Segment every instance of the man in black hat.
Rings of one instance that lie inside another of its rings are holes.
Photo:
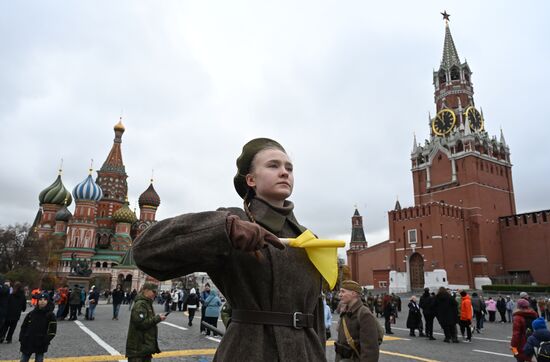
[[[42,362],[44,359],[44,355],[47,351],[51,340],[55,337],[57,328],[57,322],[56,317],[48,306],[49,302],[49,295],[43,291],[35,297],[37,300],[37,305],[34,310],[27,314],[21,326],[19,338],[21,345],[20,349],[22,353],[21,362],[28,362],[32,354],[35,353],[35,362]]]
[[[126,356],[129,362],[149,362],[152,358],[152,354],[160,353],[158,342],[158,333],[157,324],[166,319],[166,315],[155,315],[153,308],[153,302],[156,296],[157,289],[157,285],[150,283],[145,283],[136,298],[132,308],[126,346]]]

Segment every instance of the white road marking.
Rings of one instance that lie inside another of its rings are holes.
[[[501,356],[505,357],[514,358],[514,356],[510,354],[497,353],[495,352],[480,350],[475,349],[472,351],[476,352],[489,354]]]
[[[479,337],[475,337],[472,333],[472,339],[484,340],[489,341],[505,343],[509,343],[510,342],[509,338],[508,340],[495,339],[491,338]],[[407,331],[411,331],[409,329],[405,328],[396,327],[392,327],[392,329]],[[443,333],[435,332],[432,334],[437,335],[444,335]]]
[[[176,328],[183,330],[187,330],[189,329],[184,327],[168,322],[162,321],[161,324],[163,324]]]
[[[81,322],[77,320],[74,321],[77,326],[78,326],[87,334],[97,343],[109,353],[110,355],[117,356],[121,355],[121,353],[101,339],[100,337],[88,328]],[[119,360],[119,362],[124,362],[128,360],[126,360]]]
[[[506,343],[510,343],[510,340],[505,340],[489,338],[481,337],[472,337],[472,339],[476,339],[490,341]]]
[[[221,339],[215,338],[214,337],[206,336],[205,338],[216,342],[219,343],[221,342]]]

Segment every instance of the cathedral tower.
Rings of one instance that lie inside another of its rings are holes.
[[[82,258],[89,261],[95,254],[97,225],[96,220],[97,204],[103,195],[102,189],[95,183],[92,177],[93,170],[90,168],[88,176],[72,190],[75,201],[75,210],[73,215],[68,224],[68,231],[62,259],[65,267],[70,266],[68,262],[71,258],[71,254],[75,254],[78,258]]]
[[[98,226],[97,241],[98,247],[104,249],[108,249],[115,232],[115,223],[112,217],[115,212],[124,205],[126,196],[128,193],[127,176],[122,158],[122,149],[121,151],[122,136],[125,131],[125,127],[122,123],[122,117],[114,127],[115,136],[112,147],[106,159],[98,173],[96,181],[103,191],[103,198],[98,202],[97,222]]]
[[[38,236],[40,238],[50,235],[55,232],[56,218],[56,214],[65,204],[65,207],[71,205],[72,199],[70,192],[65,187],[61,179],[62,170],[60,169],[56,180],[39,194],[39,198],[40,210],[37,215],[38,223],[35,225]]]

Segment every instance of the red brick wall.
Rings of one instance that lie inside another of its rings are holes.
[[[506,218],[501,218],[499,224],[499,229],[502,241],[504,254],[504,268],[506,272],[513,271],[530,271],[535,281],[541,284],[550,284],[550,210],[518,215]]]
[[[406,272],[406,261],[413,253],[412,245],[408,243],[408,230],[417,229],[417,241],[414,250],[422,255],[424,259],[424,271],[430,271],[443,268],[447,270],[449,282],[453,284],[467,284],[474,285],[468,261],[471,260],[468,241],[465,231],[464,211],[460,207],[444,204],[433,203],[425,205],[421,205],[397,211],[389,211],[389,218],[390,240],[395,241],[393,259],[392,264],[397,272]]]
[[[391,244],[387,241],[386,241],[363,250],[355,251],[347,250],[348,263],[352,270],[352,278],[362,285],[374,285],[374,281],[373,270],[390,270],[390,252]]]

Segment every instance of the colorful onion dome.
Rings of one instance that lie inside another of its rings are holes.
[[[125,128],[123,124],[122,123],[122,117],[120,117],[119,122],[114,126],[114,130],[117,131],[125,132]]]
[[[151,206],[158,207],[160,204],[160,198],[153,186],[152,179],[150,185],[140,196],[138,200],[139,206],[141,207],[145,205],[146,206]]]
[[[67,205],[70,205],[72,201],[72,197],[69,191],[65,187],[62,182],[60,173],[54,182],[44,190],[40,192],[39,197],[39,201],[40,205],[45,204],[52,204],[63,205],[67,197]]]
[[[135,214],[129,207],[129,205],[127,201],[125,204],[114,213],[112,217],[115,222],[118,223],[126,223],[133,224],[136,220],[137,222],[137,218]]]
[[[73,190],[73,195],[76,201],[84,200],[95,201],[99,201],[103,196],[102,190],[99,185],[97,185],[93,179],[90,170],[90,173],[87,178],[77,185]]]
[[[55,220],[58,221],[68,222],[72,217],[72,215],[70,211],[68,210],[66,205],[65,205],[55,213]]]

